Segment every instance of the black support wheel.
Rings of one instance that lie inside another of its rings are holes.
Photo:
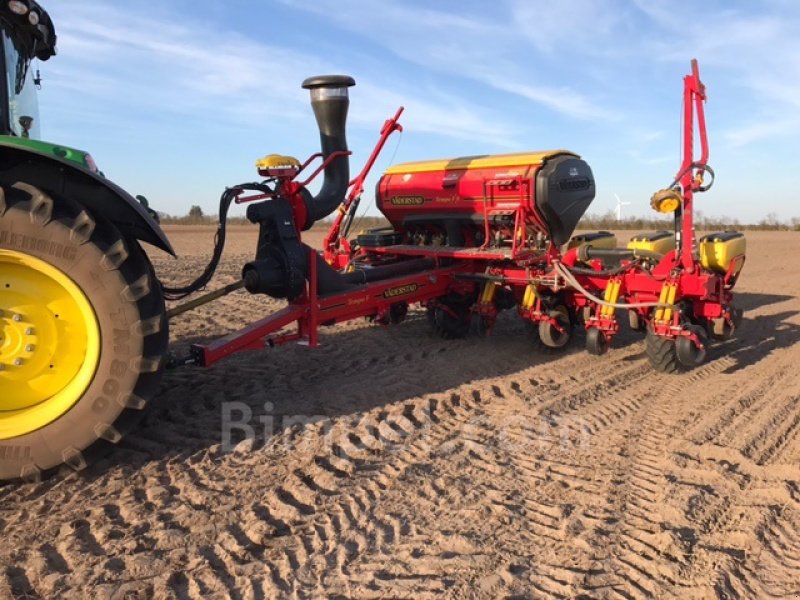
[[[439,301],[434,305],[428,308],[428,320],[434,332],[444,339],[458,339],[466,337],[470,330],[471,324],[471,313],[470,309],[471,303],[466,297],[450,296]]]
[[[608,350],[610,345],[608,339],[602,330],[596,327],[592,327],[586,331],[586,349],[588,353],[597,356],[605,354]]]
[[[121,439],[135,425],[147,403],[157,391],[169,337],[163,297],[147,257],[135,241],[124,239],[112,224],[93,215],[76,203],[54,198],[28,183],[0,186],[0,398],[0,481],[21,478],[35,480],[64,464],[78,471]]]
[[[705,328],[699,325],[692,324],[685,327],[685,330],[694,334],[698,339],[702,345],[702,347],[697,346],[689,337],[683,336],[678,337],[675,342],[675,352],[678,360],[685,368],[693,368],[701,365],[706,360],[708,353],[708,336]]]
[[[646,328],[646,323],[639,313],[634,310],[628,309],[628,321],[629,329],[633,331],[644,331]]]
[[[656,335],[649,327],[645,337],[645,350],[648,360],[653,368],[657,371],[665,373],[677,373],[683,370],[683,366],[677,356],[675,342],[668,338]]]
[[[490,336],[496,319],[475,313],[471,315],[470,322],[470,327],[469,329],[470,335],[481,338],[486,338]]]

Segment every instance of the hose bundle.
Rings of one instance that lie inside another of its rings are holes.
[[[170,287],[160,283],[165,299],[171,301],[180,300],[191,294],[201,290],[209,283],[216,271],[224,249],[226,236],[226,227],[228,211],[232,202],[245,190],[252,190],[271,195],[275,191],[265,183],[244,183],[225,189],[220,198],[219,205],[219,221],[215,235],[212,257],[200,276],[188,285],[180,287]]]
[[[553,265],[556,272],[563,277],[568,284],[579,291],[585,297],[602,306],[608,306],[617,309],[646,308],[663,308],[680,309],[676,305],[668,303],[656,302],[618,303],[610,303],[592,294],[583,286],[578,281],[574,276],[569,268],[559,262],[554,262]]]

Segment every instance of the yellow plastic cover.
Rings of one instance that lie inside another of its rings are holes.
[[[580,158],[578,154],[562,149],[557,150],[535,151],[529,152],[489,155],[480,155],[402,163],[387,168],[384,174],[399,174],[456,170],[461,170],[538,165],[544,163],[547,159],[560,155],[570,155]]]
[[[262,170],[281,168],[290,169],[290,168],[297,169],[301,166],[299,160],[294,157],[275,154],[270,154],[256,161],[256,165],[257,169]]]
[[[632,237],[626,246],[630,250],[639,250],[661,254],[666,254],[676,248],[676,246],[674,234],[661,235],[662,232],[655,232],[650,234],[644,234]]]
[[[732,261],[738,257],[743,257],[746,252],[746,239],[742,233],[725,232],[706,235],[699,242],[699,249],[701,264],[706,269],[721,273],[726,273]],[[740,260],[735,270],[736,274],[742,267],[744,261]]]

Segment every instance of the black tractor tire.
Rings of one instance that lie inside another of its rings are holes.
[[[675,342],[675,350],[678,361],[686,368],[693,368],[701,365],[707,359],[708,353],[708,337],[706,329],[699,325],[690,324],[692,325],[686,325],[685,329],[695,334],[702,343],[704,347],[702,349],[696,346],[692,340],[684,336],[678,337]]]
[[[669,374],[677,373],[683,371],[684,367],[678,359],[674,340],[657,335],[648,327],[645,339],[645,353],[652,367],[657,371]]]
[[[20,182],[0,187],[0,251],[32,265],[45,265],[48,272],[53,268],[71,280],[91,307],[99,336],[96,366],[88,382],[69,395],[75,401],[53,420],[39,425],[37,419],[21,422],[24,430],[34,424],[37,428],[15,436],[13,427],[0,442],[0,480],[26,479],[37,480],[64,465],[78,471],[106,453],[136,425],[149,401],[157,392],[168,345],[168,326],[163,295],[148,258],[135,240],[124,239],[114,225],[73,202],[61,198],[57,200],[30,184]],[[37,282],[46,268],[33,266],[26,271]],[[43,299],[34,309],[42,315],[47,308]],[[29,286],[24,277],[19,280]]]

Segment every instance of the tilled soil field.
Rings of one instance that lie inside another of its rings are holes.
[[[581,338],[563,355],[535,354],[516,315],[504,314],[490,338],[444,341],[433,336],[420,310],[399,326],[384,328],[359,321],[325,330],[318,351],[297,345],[237,355],[207,370],[188,367],[167,373],[141,427],[101,463],[39,483],[0,486],[0,598],[792,598],[800,596],[800,273],[794,256],[800,252],[800,233],[748,233],[748,261],[738,287],[738,303],[747,313],[737,339],[715,345],[707,364],[677,377],[657,374],[647,364],[640,335],[623,329],[609,354],[596,358],[583,351]],[[241,291],[172,322],[176,349],[235,330],[277,308],[280,303]],[[170,283],[186,282],[203,267],[213,233],[209,228],[172,228],[169,233],[182,259],[153,254],[156,271]],[[255,247],[256,229],[234,228],[215,285],[232,282]]]

